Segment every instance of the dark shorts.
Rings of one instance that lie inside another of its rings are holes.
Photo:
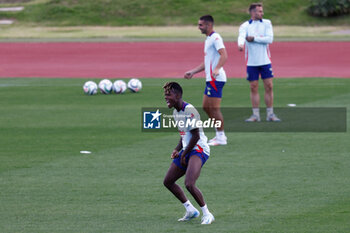
[[[217,81],[212,81],[210,82],[206,82],[206,87],[204,93],[206,95],[209,97],[216,97],[221,98],[222,96],[222,91],[225,84],[225,82]]]
[[[199,152],[195,150],[192,150],[191,152],[186,155],[186,164],[188,164],[188,162],[191,156],[198,156],[202,161],[202,166],[204,165],[207,160],[208,160],[209,156],[203,152]],[[183,167],[181,164],[181,159],[183,151],[182,149],[178,157],[174,159],[173,158],[173,163],[174,163],[181,169],[186,171],[187,169],[187,167]]]
[[[268,65],[258,66],[247,66],[247,79],[248,81],[252,81],[259,80],[259,78],[260,74],[262,79],[270,78],[274,77],[271,64],[266,64]]]

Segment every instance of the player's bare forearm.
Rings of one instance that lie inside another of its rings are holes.
[[[176,146],[174,150],[180,151],[183,147],[182,143],[182,139],[180,136],[180,139],[177,146]]]
[[[219,50],[218,51],[220,55],[220,58],[218,63],[213,72],[214,77],[218,75],[219,75],[219,70],[223,67],[226,62],[228,57],[227,52],[225,48],[223,48]]]
[[[192,151],[195,146],[196,146],[199,139],[200,139],[199,130],[198,128],[190,131],[192,135],[191,139],[190,139],[189,143],[184,151],[183,151],[181,159],[181,165],[183,166],[187,166],[186,161],[186,155]]]
[[[179,152],[182,148],[183,147],[182,143],[182,139],[181,136],[178,144],[173,151],[171,155],[171,159],[175,159],[175,158],[179,157]]]
[[[224,65],[226,62],[228,57],[227,52],[225,48],[223,48],[218,51],[220,55],[220,58],[218,63],[216,67],[219,69],[224,66]]]
[[[194,74],[198,73],[204,70],[204,63],[201,63],[200,65],[191,70],[186,72],[184,76],[184,78],[189,79],[191,79],[192,78]]]
[[[190,139],[189,143],[184,151],[183,150],[183,155],[185,155],[191,152],[195,146],[196,146],[199,139],[200,139],[199,131],[198,127],[197,129],[194,129],[190,131],[192,135],[191,139]]]
[[[194,74],[204,71],[205,68],[204,63],[202,63],[191,71],[193,71],[193,75]]]

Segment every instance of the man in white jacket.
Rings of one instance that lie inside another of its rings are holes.
[[[266,120],[269,121],[279,122],[281,120],[273,113],[273,75],[270,57],[269,44],[273,43],[273,31],[271,21],[263,18],[263,6],[259,3],[254,3],[250,5],[249,10],[251,16],[250,20],[243,23],[239,28],[238,45],[239,51],[243,51],[245,46],[245,54],[247,66],[247,79],[250,83],[250,94],[253,112],[252,116],[245,120],[248,122],[255,122],[260,121],[260,113],[259,108],[260,98],[258,90],[259,76],[263,80],[265,91],[264,97],[267,110],[267,116]]]

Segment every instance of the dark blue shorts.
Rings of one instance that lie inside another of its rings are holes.
[[[206,82],[206,87],[204,93],[206,95],[209,97],[216,97],[221,98],[222,96],[222,91],[225,84],[225,82],[217,81],[212,81],[210,82]]]
[[[252,81],[259,80],[259,78],[260,74],[262,79],[270,78],[274,77],[271,64],[266,64],[268,65],[258,66],[247,66],[247,79],[248,81]]]
[[[208,160],[209,156],[203,152],[199,152],[195,150],[192,150],[191,152],[186,155],[186,164],[188,164],[189,158],[192,156],[198,156],[202,161],[202,166],[204,165],[207,160]],[[186,171],[187,169],[187,167],[183,167],[181,164],[181,159],[183,151],[182,149],[178,157],[174,159],[173,158],[173,163],[175,163],[181,169]]]

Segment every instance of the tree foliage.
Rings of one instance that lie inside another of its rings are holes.
[[[329,17],[342,15],[347,14],[350,12],[350,0],[311,0],[311,4],[308,9],[309,14],[313,15],[314,16],[325,17]]]

